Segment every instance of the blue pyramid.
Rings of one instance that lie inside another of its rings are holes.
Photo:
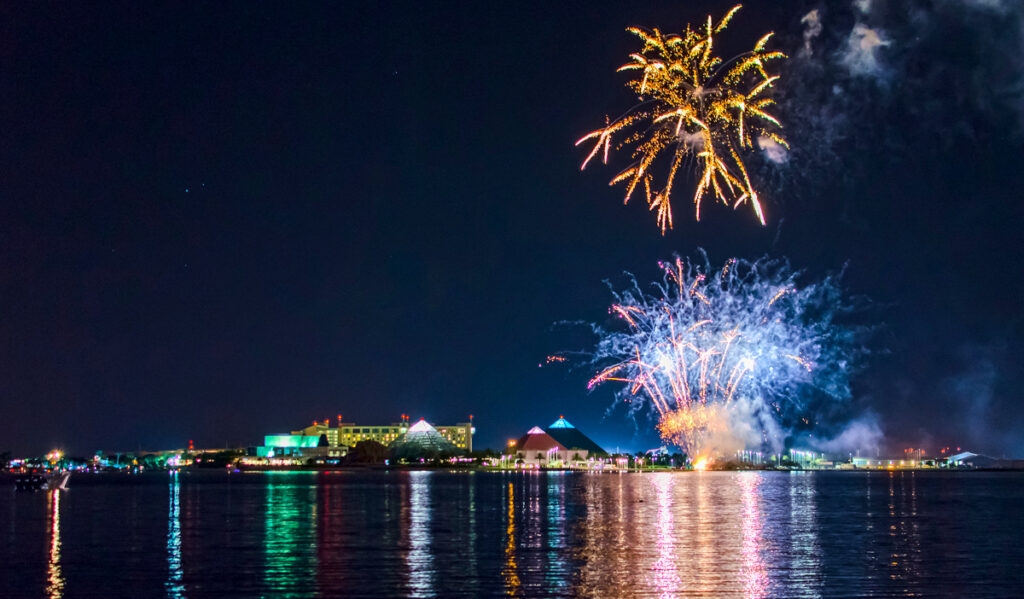
[[[563,417],[560,416],[545,432],[559,443],[570,450],[575,449],[580,449],[588,451],[592,455],[606,455],[605,451],[588,437],[578,430]]]

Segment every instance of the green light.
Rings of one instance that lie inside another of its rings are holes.
[[[264,580],[271,593],[289,596],[306,596],[315,594],[309,586],[315,584],[317,568],[317,529],[315,517],[316,495],[316,486],[309,484],[307,473],[270,472],[272,482],[268,482],[265,499]]]
[[[319,436],[289,435],[267,435],[265,438],[264,446],[268,447],[295,448],[304,448],[317,447],[319,440]]]

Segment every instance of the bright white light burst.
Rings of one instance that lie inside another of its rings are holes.
[[[803,285],[786,260],[727,261],[721,270],[713,272],[705,256],[702,265],[680,260],[660,264],[665,276],[647,292],[634,280],[631,288],[613,293],[616,301],[609,311],[623,321],[624,328],[608,331],[595,326],[599,339],[592,358],[599,371],[590,381],[589,388],[608,381],[625,383],[616,396],[636,409],[647,406],[658,413],[661,436],[696,455],[709,449],[711,437],[723,434],[747,446],[756,440],[762,445],[777,447],[784,430],[802,424],[809,428],[824,409],[850,398],[849,375],[855,356],[854,329],[837,323],[836,316],[845,310],[836,276]]]

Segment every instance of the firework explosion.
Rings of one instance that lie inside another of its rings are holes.
[[[832,403],[850,398],[848,379],[854,355],[854,330],[835,323],[835,316],[842,311],[840,289],[834,277],[802,286],[786,261],[768,260],[749,262],[732,259],[714,273],[705,258],[702,266],[679,260],[660,264],[665,273],[661,282],[653,285],[654,293],[645,293],[635,281],[630,289],[614,293],[616,302],[609,311],[624,322],[625,330],[606,331],[595,327],[599,340],[592,359],[602,370],[589,381],[589,388],[610,381],[625,383],[616,395],[636,409],[646,405],[658,413],[660,435],[696,456],[723,449],[714,439],[730,438],[742,445],[756,443],[777,448],[783,430],[801,421],[809,425],[823,402]]]
[[[637,74],[626,85],[636,93],[639,102],[622,116],[580,139],[576,145],[593,140],[594,146],[582,165],[581,170],[600,152],[606,164],[614,136],[622,136],[620,147],[633,146],[633,163],[612,179],[610,184],[627,182],[626,203],[642,183],[649,209],[656,212],[662,235],[672,224],[670,199],[674,177],[688,159],[694,159],[700,174],[694,197],[696,218],[699,222],[701,202],[707,194],[735,208],[748,202],[763,226],[765,219],[760,202],[741,158],[741,153],[754,147],[755,142],[789,147],[776,131],[782,125],[766,111],[774,103],[765,93],[779,77],[767,74],[766,63],[786,57],[782,52],[766,50],[766,45],[773,34],[769,33],[756,43],[753,50],[724,61],[713,53],[715,36],[724,30],[741,6],[735,6],[716,26],[709,15],[705,27],[692,29],[689,24],[682,35],[628,28],[644,42],[641,51],[630,56],[633,61],[617,69]],[[670,157],[664,186],[656,190],[651,172],[656,159],[664,154]]]

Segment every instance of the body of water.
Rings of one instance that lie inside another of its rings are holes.
[[[329,473],[154,473],[142,475],[74,475],[66,492],[0,492],[0,596],[200,597],[205,596],[483,597],[492,596],[555,597],[1024,597],[1024,473],[863,472],[829,473],[739,472],[614,474],[408,471],[360,471]]]

